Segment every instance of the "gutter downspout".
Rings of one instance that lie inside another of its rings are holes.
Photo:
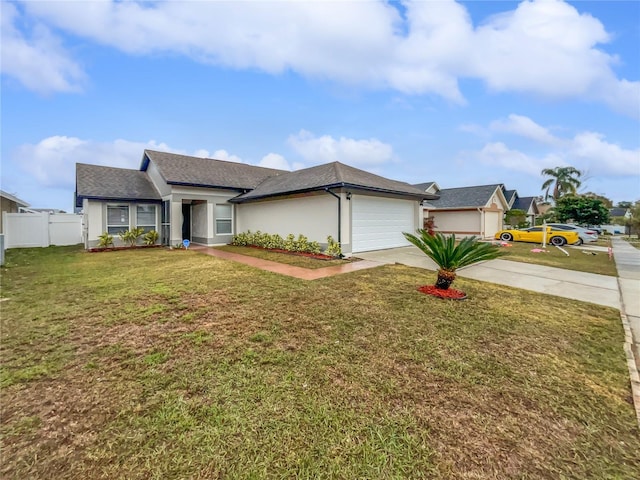
[[[338,201],[338,236],[338,243],[341,247],[342,246],[341,237],[341,197],[333,192],[328,188],[323,189],[328,193],[335,197]]]

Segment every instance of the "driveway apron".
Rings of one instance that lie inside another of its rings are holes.
[[[519,288],[602,305],[619,309],[621,305],[617,279],[611,276],[574,271],[557,268],[498,259],[466,267],[458,270],[458,275],[462,277]],[[437,266],[416,247],[411,246],[382,251],[361,253],[356,255],[361,258],[386,263],[399,263],[411,266],[433,270],[437,270]]]

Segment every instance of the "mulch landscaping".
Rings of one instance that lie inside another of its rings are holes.
[[[452,288],[446,289],[446,290],[438,288],[433,285],[426,285],[418,288],[418,291],[425,294],[433,296],[438,298],[445,299],[462,300],[467,298],[466,292]]]

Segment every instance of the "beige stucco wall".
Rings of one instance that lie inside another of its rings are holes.
[[[4,213],[14,213],[18,212],[18,208],[17,203],[6,198],[0,196],[0,233],[3,233],[3,222],[2,217]]]
[[[443,233],[470,234],[479,235],[481,228],[481,216],[480,212],[476,210],[462,211],[430,211],[428,215],[434,217],[435,229]],[[425,211],[425,216],[428,214]]]
[[[303,234],[313,241],[326,244],[327,236],[330,235],[337,240],[337,224],[338,214],[337,199],[326,193],[318,195],[241,204],[236,206],[236,232],[259,231],[274,234],[279,234],[284,237],[289,234]],[[349,211],[343,198],[342,227],[342,239],[349,239],[348,221]]]
[[[97,245],[98,240],[98,236],[102,234],[106,229],[106,219],[103,214],[106,211],[105,202],[83,199],[83,208],[84,216],[83,221],[85,236],[85,247],[88,248]]]

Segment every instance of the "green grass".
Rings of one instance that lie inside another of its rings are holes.
[[[229,252],[253,257],[285,264],[310,269],[314,269],[321,268],[349,263],[351,260],[339,260],[341,259],[331,260],[318,259],[292,254],[273,252],[257,248],[245,247],[228,245],[215,248]]]
[[[435,274],[397,264],[306,282],[188,251],[178,254],[160,249],[86,254],[69,248],[7,250],[7,268],[2,269],[2,292],[1,361],[3,380],[1,409],[2,479],[82,478],[87,479],[259,478],[610,479],[640,478],[640,436],[632,408],[619,314],[617,310],[461,278],[453,285],[469,293],[464,302],[443,301],[420,294],[415,288],[434,281]]]
[[[572,270],[613,276],[617,276],[617,270],[614,261],[609,259],[607,252],[597,252],[585,254],[579,247],[572,248],[566,247],[561,247],[568,252],[569,256],[554,246],[546,246],[546,253],[534,253],[530,251],[533,249],[540,249],[541,245],[532,243],[516,242],[508,242],[513,246],[509,247],[504,247],[507,254],[502,259],[562,268]]]

